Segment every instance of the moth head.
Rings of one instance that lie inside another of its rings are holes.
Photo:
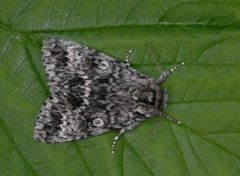
[[[143,87],[133,90],[132,95],[132,96],[134,99],[135,100],[141,104],[142,104],[145,106],[155,108],[159,111],[161,111],[165,109],[168,98],[168,96],[166,90],[159,88],[161,87],[155,86],[157,87],[151,87],[149,88]]]

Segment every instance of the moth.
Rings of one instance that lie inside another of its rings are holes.
[[[175,71],[185,63],[178,64],[168,71],[163,71],[158,79],[149,77],[142,74],[130,66],[129,61],[129,56],[131,51],[126,54],[126,63],[122,63],[111,57],[86,46],[67,40],[59,38],[51,38],[44,40],[42,49],[43,53],[43,62],[46,73],[51,94],[43,104],[38,115],[34,131],[34,138],[38,141],[46,143],[54,143],[72,141],[97,135],[114,130],[119,130],[118,134],[114,138],[112,146],[112,154],[114,151],[116,143],[120,136],[125,132],[133,129],[140,123],[156,114],[175,123],[180,123],[179,121],[168,116],[164,111],[167,101],[167,93],[159,86]]]

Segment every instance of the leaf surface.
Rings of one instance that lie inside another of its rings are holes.
[[[132,0],[116,1],[98,0],[94,1],[82,0],[41,1],[37,0],[0,0],[0,7],[0,152],[0,175],[8,176],[19,175],[56,176],[95,175],[129,175],[156,175],[161,176],[170,175],[189,176],[202,175],[231,176],[240,175],[240,107],[240,31],[240,1],[212,1],[196,1],[178,0],[174,1],[160,0]],[[165,84],[169,95],[169,102],[166,110],[171,116],[181,120],[182,125],[176,125],[164,120],[159,121],[159,117],[154,117],[146,121],[132,131],[127,133],[120,139],[113,157],[111,153],[111,144],[116,131],[79,141],[60,144],[42,144],[33,140],[33,129],[39,108],[49,94],[46,77],[42,64],[42,58],[41,47],[43,39],[55,36],[65,38],[87,45],[123,61],[126,53],[131,48],[133,52],[130,62],[135,69],[147,75],[157,78],[162,71],[182,61],[186,62],[186,66],[174,73]]]

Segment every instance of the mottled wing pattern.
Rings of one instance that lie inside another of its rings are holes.
[[[86,70],[88,70],[91,65],[92,59],[96,58],[96,56],[105,58],[108,60],[114,60],[114,59],[101,53],[99,53],[95,50],[71,41],[65,40],[58,38],[49,38],[51,39],[44,40],[42,49],[43,53],[43,62],[45,70],[47,74],[47,77],[49,81],[48,83],[52,93],[58,92],[69,80],[72,80],[73,75],[77,75],[74,77],[79,77],[79,74],[83,79],[87,79]]]
[[[100,126],[96,123],[100,120],[96,119],[93,127],[93,121],[96,116],[92,116],[92,119],[88,116],[92,114],[86,114],[89,104],[88,97],[90,96],[91,88],[89,86],[92,82],[86,72],[92,64],[93,59],[97,57],[104,57],[94,50],[71,41],[68,41],[61,39],[54,38],[45,40],[43,44],[43,61],[48,80],[48,82],[51,93],[50,97],[45,102],[42,106],[37,119],[34,134],[34,139],[44,142],[62,142],[74,140],[86,137],[90,135],[94,135],[111,130]],[[109,57],[107,59],[114,61],[115,60]],[[96,126],[97,130],[92,129]]]
[[[99,52],[71,41],[56,39],[49,39],[44,41],[43,48],[44,55],[43,60],[49,83],[51,94],[49,98],[44,103],[40,111],[35,128],[34,137],[39,141],[52,143],[69,141],[96,135],[115,129],[121,129],[136,125],[153,114],[159,112],[157,103],[161,104],[160,90],[156,82],[153,78],[149,78],[139,73],[128,65],[118,62],[111,57]]]

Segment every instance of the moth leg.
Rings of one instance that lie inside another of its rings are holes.
[[[114,154],[115,149],[117,142],[119,138],[126,130],[125,128],[122,128],[119,132],[114,138],[112,145],[112,154]]]
[[[172,122],[176,124],[181,124],[181,122],[180,121],[176,119],[171,117],[165,113],[164,112],[160,112],[159,114],[161,117],[171,121]]]
[[[173,67],[169,70],[165,71],[163,71],[158,80],[159,83],[161,83],[165,81],[166,79],[167,81],[167,79],[172,73],[185,64],[186,63],[182,62],[178,64]]]
[[[128,66],[130,66],[129,59],[130,56],[132,52],[132,50],[129,50],[126,55],[125,60],[125,61]]]
[[[121,135],[127,131],[131,130],[132,129],[138,125],[140,123],[136,122],[126,127],[121,129],[119,132],[114,138],[112,145],[112,153],[113,155],[116,147],[116,145],[118,140]]]

